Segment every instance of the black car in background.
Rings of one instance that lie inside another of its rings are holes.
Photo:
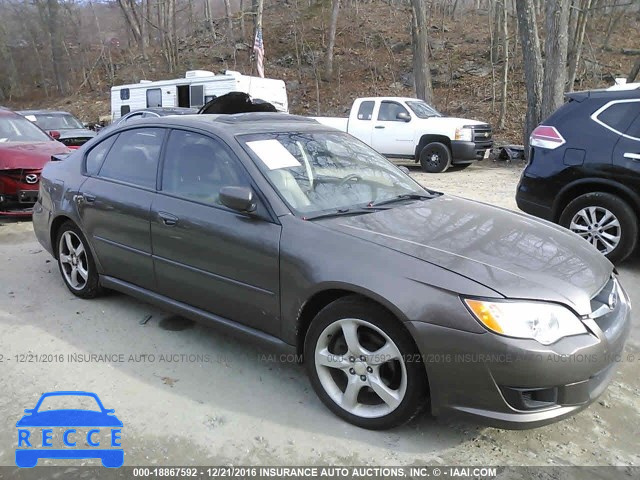
[[[16,112],[34,123],[54,138],[71,149],[76,149],[92,138],[96,136],[96,132],[91,130],[71,113],[63,111],[41,110],[25,110]]]
[[[528,213],[560,224],[578,234],[593,245],[614,263],[620,262],[630,255],[637,244],[640,209],[640,84],[636,83],[599,90],[569,93],[567,102],[532,132],[530,140],[529,162],[522,174],[517,190],[516,199],[519,208]]]

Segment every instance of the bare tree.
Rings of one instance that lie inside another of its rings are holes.
[[[118,3],[135,42],[137,43],[142,54],[146,57],[147,36],[142,33],[147,29],[143,30],[142,24],[144,20],[142,15],[135,0],[118,0]]]
[[[325,64],[324,79],[327,81],[331,81],[333,74],[333,59],[338,17],[340,5],[340,0],[332,0],[332,7],[329,28],[328,42],[325,57]]]
[[[541,111],[542,120],[547,117],[563,104],[567,75],[568,35],[569,7],[569,0],[546,0],[546,11],[545,30],[546,34],[545,49],[545,62],[543,84],[543,93]]]
[[[630,83],[634,82],[636,78],[640,72],[640,57],[639,57],[634,64],[627,78],[627,82]]]
[[[412,10],[413,67],[415,91],[417,97],[424,100],[429,103],[432,103],[433,95],[431,76],[429,64],[428,25],[426,6],[425,0],[411,0]]]
[[[530,134],[540,121],[541,113],[543,69],[540,43],[537,24],[535,0],[517,0],[516,9],[518,21],[518,26],[523,57],[523,65],[527,96],[527,109],[523,132],[523,144],[528,145]]]
[[[234,40],[233,21],[230,0],[224,0],[225,13],[226,17],[227,25],[227,40],[226,38],[228,44],[233,44]]]
[[[570,45],[568,53],[568,59],[567,86],[569,91],[573,90],[574,85],[581,56],[582,48],[584,40],[586,28],[592,3],[592,0],[574,0],[571,13],[575,18],[575,26],[571,23],[572,27],[569,35]]]
[[[497,128],[504,129],[506,125],[507,102],[508,82],[509,56],[509,41],[508,18],[508,12],[506,0],[502,0],[500,3],[501,15],[501,27],[503,43],[502,48],[503,61],[502,72],[502,94],[500,114]]]

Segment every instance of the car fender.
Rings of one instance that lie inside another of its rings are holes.
[[[601,186],[605,192],[619,195],[628,202],[630,202],[635,210],[640,210],[640,196],[630,188],[616,181],[608,179],[595,177],[586,177],[574,181],[562,187],[557,196],[553,206],[553,218],[557,220],[560,216],[564,207],[576,196],[586,193],[583,189],[588,186]],[[576,195],[570,193],[576,190]]]

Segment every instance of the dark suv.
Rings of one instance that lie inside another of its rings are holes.
[[[528,213],[560,224],[576,233],[591,243],[614,263],[622,261],[632,253],[638,240],[638,228],[640,209],[640,84],[629,84],[608,89],[569,93],[567,102],[532,132],[530,140],[529,162],[522,175],[517,190],[516,199],[519,208]]]

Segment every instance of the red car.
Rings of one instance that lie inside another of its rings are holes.
[[[66,146],[52,138],[31,122],[23,117],[9,110],[0,107],[0,216],[10,215],[15,216],[22,216],[31,215],[33,206],[37,199],[41,169],[50,160],[52,155],[71,152]]]

